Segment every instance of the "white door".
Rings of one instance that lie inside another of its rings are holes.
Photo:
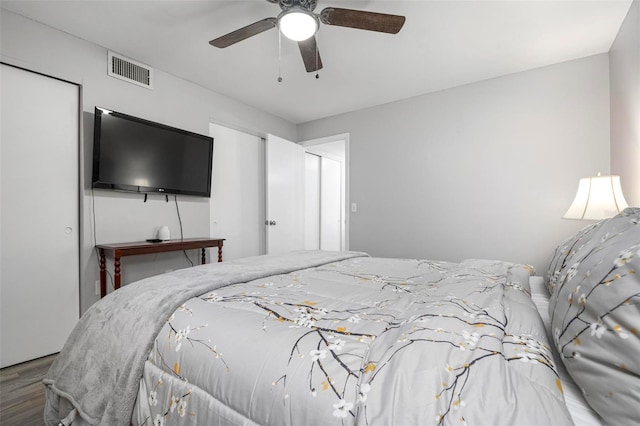
[[[265,212],[264,185],[264,144],[262,138],[215,124],[210,124],[210,134],[214,139],[213,169],[212,178],[212,192],[210,202],[210,238],[225,238],[223,253],[223,260],[232,260],[238,258],[264,254],[264,218]],[[211,253],[210,259],[217,259],[217,249],[214,249],[215,253]]]
[[[322,250],[341,251],[342,235],[341,229],[342,225],[342,195],[341,166],[340,162],[326,157],[322,157],[321,164],[321,186],[320,209],[320,247]]]
[[[0,75],[1,88],[0,183],[0,362],[3,367],[58,352],[79,318],[79,186],[78,182],[79,88],[75,85],[2,64]]]
[[[320,171],[321,157],[315,154],[305,153],[305,249],[310,250],[316,250],[320,249],[320,221],[321,217],[320,210],[320,194],[321,196]]]
[[[348,214],[346,210],[348,203],[348,135],[345,134],[305,141],[300,143],[305,149],[307,155],[314,155],[319,157],[321,162],[320,169],[320,184],[321,190],[319,207],[320,215],[318,228],[320,235],[319,247],[323,250],[348,250],[348,226],[347,222]],[[311,233],[310,226],[307,226],[307,233]],[[307,216],[311,215],[307,211]]]
[[[266,143],[266,171],[267,179],[266,202],[266,242],[268,254],[277,254],[305,248],[304,229],[304,167],[305,163],[303,147],[295,143],[273,135],[268,135]]]

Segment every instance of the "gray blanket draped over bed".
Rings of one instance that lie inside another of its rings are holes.
[[[262,256],[218,264],[204,265],[143,280],[132,286],[126,286],[112,293],[92,306],[81,318],[44,380],[47,396],[44,421],[48,424],[56,424],[75,408],[82,419],[90,424],[115,425],[128,425],[136,398],[144,363],[152,347],[154,339],[173,311],[185,301],[209,291],[235,283],[250,281],[266,276],[280,274],[364,255],[363,253],[306,251],[277,256]]]

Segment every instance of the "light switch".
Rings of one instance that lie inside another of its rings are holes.
[[[352,213],[356,213],[357,211],[357,203],[352,203],[351,206],[351,211]]]

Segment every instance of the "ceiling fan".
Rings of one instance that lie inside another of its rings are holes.
[[[319,23],[330,25],[394,34],[399,32],[405,21],[405,17],[403,16],[340,8],[328,7],[318,14],[314,13],[318,0],[265,0],[271,3],[278,3],[282,10],[276,18],[266,18],[212,40],[208,43],[219,48],[224,48],[275,27],[287,38],[297,41],[307,73],[322,69],[322,64],[316,42],[315,35],[319,28]]]

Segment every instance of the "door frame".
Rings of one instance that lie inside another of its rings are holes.
[[[350,195],[349,191],[350,185],[350,133],[343,133],[324,137],[297,142],[303,147],[307,147],[326,144],[335,142],[344,141],[345,145],[344,172],[344,194],[345,200],[343,208],[344,222],[344,246],[343,250],[348,251],[350,248],[349,238],[350,206]]]

